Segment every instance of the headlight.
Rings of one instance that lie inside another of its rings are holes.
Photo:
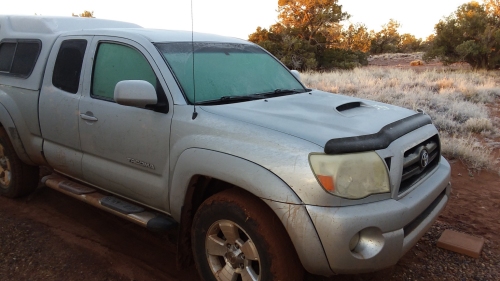
[[[390,186],[388,173],[384,161],[374,152],[357,153],[337,155],[313,154],[309,155],[309,161],[312,169],[320,185],[328,192],[340,197],[351,199],[360,199],[368,196],[372,194],[385,193],[390,192]]]

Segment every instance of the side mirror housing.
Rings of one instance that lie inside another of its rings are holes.
[[[148,105],[152,105],[157,103],[157,98],[156,91],[153,85],[147,81],[139,80],[125,80],[117,83],[115,87],[114,94],[114,99],[118,104],[135,107],[144,108]]]
[[[300,82],[301,80],[301,79],[299,71],[295,70],[291,70],[291,72]]]

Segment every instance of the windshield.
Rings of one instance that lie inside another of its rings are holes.
[[[288,93],[305,92],[304,88],[290,72],[274,58],[263,50],[256,46],[245,44],[200,42],[194,42],[194,59],[196,99],[196,104],[217,100],[222,100],[228,97],[234,97],[287,91]],[[193,47],[191,42],[182,42],[178,43],[161,43],[155,44],[170,66],[186,97],[191,104],[195,103],[193,92]]]

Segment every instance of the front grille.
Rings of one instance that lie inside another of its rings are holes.
[[[406,151],[404,154],[403,171],[399,191],[400,195],[412,187],[417,182],[424,177],[438,165],[440,157],[440,143],[438,135],[432,137]]]

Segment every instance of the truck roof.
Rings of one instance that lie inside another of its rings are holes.
[[[91,18],[77,17],[33,16],[11,15],[0,15],[0,37],[5,38],[28,33],[32,36],[36,34],[41,35],[57,35],[64,32],[87,29],[106,28],[140,28],[140,26],[136,24],[118,21]]]
[[[113,36],[123,37],[133,39],[136,37],[141,37],[153,43],[164,42],[191,42],[192,40],[195,42],[221,42],[230,43],[253,44],[242,39],[206,33],[195,32],[179,30],[152,29],[144,28],[102,28],[104,29],[82,30],[60,34],[63,36],[68,35],[90,35]]]
[[[147,29],[133,23],[119,21],[91,18],[75,17],[37,16],[4,15],[0,15],[0,40],[6,38],[22,38],[39,39],[43,41],[51,38],[55,39],[61,35],[71,34],[72,35],[130,35],[134,34],[143,36],[152,42],[183,42],[192,40],[192,32],[188,31],[153,29]],[[243,43],[248,42],[244,40],[218,35],[194,32],[194,41],[238,42]]]
[[[41,44],[41,49],[36,63],[32,73],[30,76],[23,78],[6,75],[0,75],[0,85],[6,85],[34,90],[40,89],[42,83],[43,73],[46,61],[57,38],[61,36],[79,35],[102,36],[113,36],[127,38],[140,42],[148,41],[151,42],[191,42],[192,38],[195,41],[225,42],[230,43],[251,44],[252,43],[240,39],[210,34],[187,31],[181,31],[154,29],[146,29],[136,24],[125,22],[92,18],[72,17],[38,16],[4,15],[0,15],[0,43],[7,39],[13,40],[22,39],[38,40]]]

